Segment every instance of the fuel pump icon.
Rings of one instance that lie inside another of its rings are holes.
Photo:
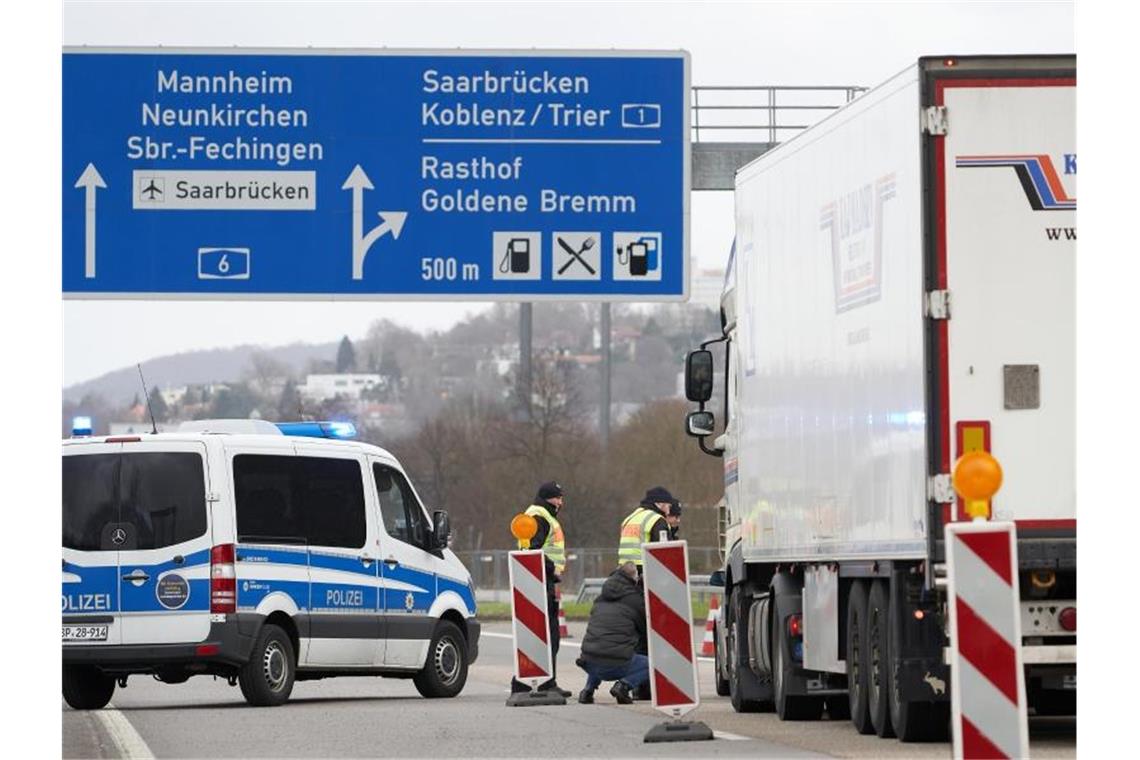
[[[661,246],[661,233],[615,233],[614,237],[615,257],[614,280],[660,280],[661,276],[660,258]]]

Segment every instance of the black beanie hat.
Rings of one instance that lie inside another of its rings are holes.
[[[643,502],[650,503],[662,503],[677,504],[678,502],[666,488],[660,486],[656,486],[648,490],[645,495]]]
[[[536,500],[544,501],[563,496],[563,488],[556,482],[550,481],[541,484],[536,495]]]

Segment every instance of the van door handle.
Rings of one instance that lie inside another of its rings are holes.
[[[370,568],[374,560],[371,556],[365,555],[361,555],[359,558],[362,564],[366,568]]]
[[[122,580],[134,582],[135,581],[145,581],[149,580],[150,576],[142,571],[135,571],[131,573],[122,576]]]
[[[390,556],[384,560],[385,564],[393,568],[399,565],[399,561],[394,557]]]

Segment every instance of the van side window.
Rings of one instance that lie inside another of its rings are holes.
[[[421,508],[404,476],[394,469],[383,464],[375,463],[373,469],[380,506],[386,532],[392,537],[421,548],[428,548],[427,538],[428,534],[426,519]]]
[[[361,471],[358,461],[348,459],[263,455],[236,455],[233,461],[238,537],[239,541],[253,541],[261,543],[306,543],[314,545],[349,548],[362,548],[366,541],[366,515]]]
[[[306,526],[309,543],[314,545],[361,549],[366,544],[366,515],[361,468],[357,460],[314,457],[298,457],[294,459],[299,472],[295,481]]]
[[[237,521],[237,536],[239,541],[253,541],[263,543],[306,543],[306,533],[298,505],[294,501],[293,472],[293,456],[243,455],[233,457],[233,471]]]

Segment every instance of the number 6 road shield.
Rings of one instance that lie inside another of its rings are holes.
[[[687,542],[683,540],[643,544],[644,561],[643,576],[648,624],[648,647],[653,707],[674,718],[680,718],[699,706],[698,681],[691,622],[692,616],[688,568]]]
[[[547,601],[545,564],[542,550],[524,550],[509,552],[509,576],[512,593],[512,620],[515,649],[514,664],[514,675],[519,681],[528,685],[532,690],[540,683],[550,679],[553,671]]]

